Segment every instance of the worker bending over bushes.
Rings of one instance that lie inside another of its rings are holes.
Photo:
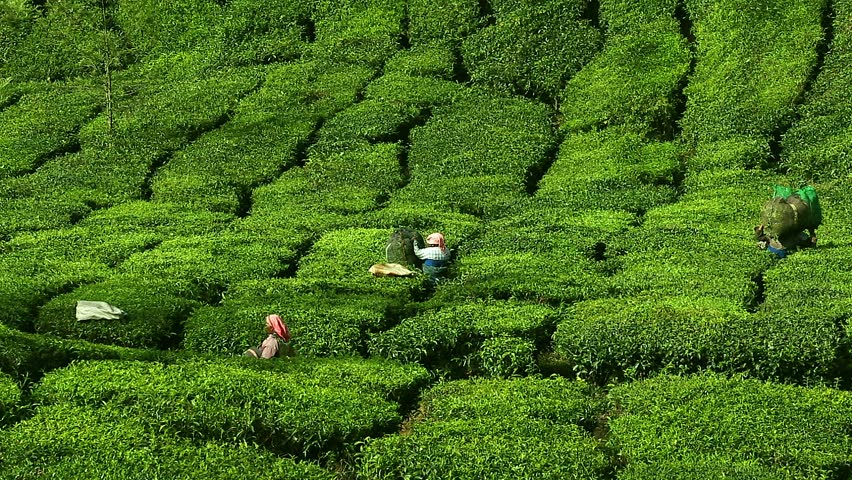
[[[774,195],[764,206],[761,215],[761,224],[754,228],[755,236],[759,247],[768,250],[779,258],[783,258],[800,248],[815,247],[817,242],[816,231],[822,221],[822,213],[815,189],[810,185],[794,192],[791,188],[775,185],[774,190]]]

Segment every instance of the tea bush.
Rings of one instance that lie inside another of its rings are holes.
[[[83,128],[79,135],[82,151],[50,160],[33,174],[18,179],[8,187],[15,196],[44,196],[47,192],[60,191],[68,197],[102,206],[138,199],[146,193],[146,182],[153,168],[204,130],[215,128],[226,117],[241,95],[254,87],[259,80],[256,71],[248,70],[238,72],[230,71],[208,77],[203,80],[185,80],[159,90],[155,88],[134,98],[131,109],[120,109],[115,115],[114,128],[110,132],[107,117],[102,114]]]
[[[281,458],[261,448],[247,445],[229,445],[213,442],[194,442],[167,431],[159,431],[137,418],[127,416],[118,408],[96,408],[60,405],[39,408],[36,415],[0,433],[0,444],[4,452],[0,479],[28,479],[43,476],[59,479],[74,479],[100,475],[110,478],[133,479],[158,478],[164,476],[176,479],[191,479],[195,478],[228,479],[253,471],[263,471],[282,479],[330,480],[335,477],[329,472],[312,463]]]
[[[104,280],[112,274],[107,265],[88,259],[70,260],[58,257],[32,255],[28,252],[16,252],[11,254],[0,256],[0,319],[0,323],[26,330],[32,330],[31,324],[37,308],[46,300],[52,296],[82,284]]]
[[[270,279],[237,283],[228,290],[220,307],[206,307],[196,310],[186,322],[186,333],[183,345],[186,349],[198,352],[241,353],[251,346],[259,345],[263,338],[263,320],[267,314],[279,313],[290,327],[293,337],[291,344],[300,356],[361,354],[365,351],[364,344],[367,332],[385,328],[397,310],[401,309],[410,299],[400,292],[395,294],[370,287],[318,280]]]
[[[695,34],[697,63],[684,92],[687,98],[687,107],[682,120],[684,140],[696,144],[726,139],[732,136],[767,137],[775,130],[792,120],[793,106],[817,61],[817,45],[823,37],[821,22],[824,0],[800,0],[794,3],[770,0],[756,2],[735,0],[720,2],[709,2],[702,0],[688,0],[686,4]]]
[[[830,49],[825,55],[824,63],[810,90],[806,93],[804,102],[799,111],[800,116],[782,140],[782,165],[798,178],[828,179],[841,177],[852,169],[852,154],[849,149],[851,132],[847,120],[852,113],[852,108],[848,100],[852,91],[852,76],[847,67],[852,59],[852,34],[848,27],[852,21],[852,4],[847,0],[831,2],[834,19]]]
[[[427,236],[432,232],[442,232],[449,238],[453,238],[452,243],[448,243],[449,248],[453,248],[459,243],[464,242],[476,235],[482,227],[482,222],[474,216],[446,211],[426,206],[422,208],[412,208],[402,204],[398,205],[392,203],[381,209],[366,213],[356,218],[357,226],[364,228],[377,228],[394,229],[403,227],[414,229]]]
[[[36,16],[36,9],[28,2],[20,1],[18,2],[4,2],[0,8],[0,71],[2,71],[5,64],[15,52],[18,46],[26,37],[29,33]],[[2,94],[0,94],[0,105],[4,105],[2,98]]]
[[[347,63],[367,67],[377,70],[400,48],[400,39],[403,34],[402,24],[405,13],[404,2],[367,2],[363,4],[332,5],[330,9],[319,5],[315,15],[316,41],[310,45],[309,57],[337,63]]]
[[[484,340],[478,356],[478,362],[484,375],[490,377],[509,377],[524,376],[537,373],[538,367],[536,360],[537,349],[535,343],[527,339],[505,336],[498,336]]]
[[[47,91],[25,95],[14,105],[0,113],[0,129],[4,134],[0,141],[0,178],[19,175],[30,172],[42,162],[52,156],[74,148],[77,142],[75,135],[80,126],[92,117],[100,107],[102,99],[98,98],[98,87],[87,82],[76,82],[62,85]]]
[[[453,101],[478,96],[474,91],[459,83],[447,80],[425,77],[414,77],[397,72],[381,76],[369,84],[364,94],[367,100],[385,101],[400,104],[427,107],[452,103]]]
[[[408,159],[411,174],[410,183],[391,198],[391,203],[418,206],[427,204],[452,211],[493,218],[520,198],[526,197],[526,177],[535,169],[544,163],[549,149],[554,142],[547,111],[542,105],[521,99],[480,98],[459,99],[451,105],[436,108],[428,122],[411,133],[412,146]]]
[[[528,341],[534,349],[544,343],[555,320],[553,310],[542,305],[505,302],[479,303],[444,307],[436,311],[429,311],[407,318],[389,330],[375,334],[371,337],[369,346],[371,354],[406,362],[418,362],[430,368],[439,368],[457,372],[476,372],[483,368],[487,371],[488,367],[482,367],[477,357],[486,339],[510,335]],[[492,353],[485,352],[486,358]]]
[[[370,72],[359,68],[333,68],[315,63],[285,65],[272,70],[259,90],[241,101],[233,118],[221,128],[207,133],[187,148],[176,154],[157,174],[152,182],[153,198],[158,201],[175,201],[204,206],[213,210],[236,212],[241,208],[241,196],[246,195],[250,188],[273,179],[283,170],[295,165],[302,146],[312,134],[317,124],[352,102],[357,92],[369,78]]]
[[[0,204],[0,236],[7,236],[20,232],[43,230],[70,226],[90,212],[91,208],[83,202],[69,198],[60,197],[50,198],[4,198]],[[0,191],[4,187],[0,186]]]
[[[281,362],[258,362],[254,359],[240,357],[233,360],[243,368],[267,372],[274,372],[307,385],[330,386],[353,389],[359,392],[376,393],[393,402],[401,403],[404,407],[413,403],[418,399],[420,391],[432,380],[432,375],[424,368],[418,365],[401,363],[379,358],[366,359],[353,356],[339,356],[331,358],[316,358],[297,356]]]
[[[408,4],[409,26],[408,35],[413,46],[418,46],[438,41],[446,41],[456,49],[467,36],[477,31],[482,25],[480,14],[481,7],[478,1],[472,0],[440,0],[436,1],[422,0],[410,0]]]
[[[608,467],[608,461],[591,437],[578,426],[600,411],[597,402],[589,398],[585,384],[575,384],[562,380],[545,380],[529,378],[512,380],[464,381],[441,384],[426,393],[421,407],[422,417],[411,422],[410,430],[403,435],[389,436],[368,441],[363,453],[358,478],[396,478],[410,476],[421,478],[498,478],[518,476],[525,478],[600,478]]]
[[[724,234],[730,239],[752,239],[752,227],[759,223],[760,211],[763,205],[772,195],[771,187],[775,184],[784,183],[782,176],[761,170],[721,169],[712,169],[692,173],[685,179],[682,190],[684,191],[676,203],[654,208],[646,212],[643,227],[650,230],[667,231],[689,230],[694,235],[705,235],[711,238],[718,234]]]
[[[676,192],[672,184],[680,168],[679,149],[675,143],[648,141],[642,134],[632,132],[628,127],[601,131],[568,135],[560,147],[556,160],[541,180],[536,196],[561,205],[579,208],[613,209],[640,211],[675,201]]]
[[[112,17],[115,23],[125,35],[133,54],[141,58],[149,57],[184,50],[197,49],[214,58],[218,58],[214,41],[219,40],[222,29],[224,13],[219,3],[213,0],[179,0],[175,1],[153,0],[140,0],[138,1],[119,1]]]
[[[451,80],[454,75],[455,55],[451,47],[443,42],[435,42],[416,46],[410,49],[400,51],[388,60],[384,67],[384,72],[391,74],[398,74],[428,77]]]
[[[706,369],[718,371],[743,372],[755,377],[799,381],[825,379],[833,366],[840,337],[839,332],[824,315],[804,315],[800,310],[782,314],[751,314],[729,300],[690,296],[648,297],[604,299],[581,302],[569,308],[558,327],[554,339],[555,349],[567,357],[579,374],[599,382],[646,377],[658,373],[685,373]]]
[[[678,13],[677,11],[679,4],[677,0],[643,0],[639,1],[619,0],[601,0],[599,8],[599,19],[609,37],[626,34],[633,30],[660,20],[675,19]]]
[[[410,292],[420,287],[421,279],[389,278],[375,278],[367,271],[373,264],[385,262],[385,246],[393,230],[386,229],[357,229],[353,228],[329,232],[321,237],[313,246],[312,251],[299,260],[299,267],[296,278],[319,280],[323,279],[371,286],[379,290],[389,292]],[[449,237],[448,242],[454,241]]]
[[[68,365],[74,361],[88,359],[92,360],[115,359],[170,362],[184,355],[180,352],[171,351],[135,349],[99,344],[78,340],[67,340],[48,335],[25,333],[0,325],[0,372],[10,375],[20,382],[33,382],[39,380],[45,372]]]
[[[581,70],[568,81],[561,93],[560,111],[564,117],[563,129],[573,131],[619,124],[638,125],[671,135],[675,128],[674,120],[677,116],[679,90],[684,83],[689,69],[691,54],[685,38],[680,34],[678,22],[669,15],[621,34],[610,36],[603,50]]]
[[[233,64],[256,64],[273,62],[290,61],[300,57],[306,47],[306,42],[310,41],[308,27],[310,20],[311,9],[306,2],[266,2],[262,5],[244,0],[230,1],[225,8],[221,36],[223,61]]]
[[[45,15],[32,15],[28,35],[19,39],[14,49],[8,52],[5,64],[0,63],[0,75],[12,77],[16,80],[63,80],[82,76],[104,74],[104,63],[110,63],[112,69],[118,69],[131,63],[126,41],[120,31],[108,28],[102,16],[101,3],[88,0],[52,0],[42,3]],[[8,6],[4,7],[13,25],[19,15],[27,15],[23,12],[11,13],[17,9],[11,2],[3,2]],[[114,13],[114,8],[106,3],[108,22]]]
[[[510,297],[531,299],[541,301],[560,301],[567,302],[602,296],[608,293],[607,277],[611,272],[611,264],[602,261],[613,252],[623,251],[630,224],[635,221],[635,216],[626,212],[593,210],[580,210],[552,205],[536,198],[516,205],[513,212],[498,220],[493,221],[472,241],[466,242],[455,267],[459,283],[447,286],[438,296],[457,295],[504,298]]]
[[[353,443],[367,436],[387,432],[400,422],[397,405],[384,399],[376,392],[356,392],[349,386],[303,384],[300,378],[205,361],[189,361],[166,365],[153,363],[100,361],[79,363],[47,374],[32,395],[43,404],[65,404],[122,409],[128,417],[135,417],[154,428],[174,432],[186,438],[200,441],[253,442],[281,454],[312,457],[352,448]]]
[[[495,23],[469,35],[462,43],[462,58],[473,82],[487,86],[503,94],[519,94],[531,96],[544,101],[555,98],[564,86],[565,82],[591,60],[600,48],[601,38],[599,31],[591,26],[589,21],[581,18],[581,2],[564,2],[554,1],[525,3],[517,8],[502,12],[497,10]]]
[[[149,278],[118,275],[102,282],[85,285],[71,292],[53,298],[41,308],[35,321],[35,332],[122,346],[150,348],[169,348],[179,340],[179,324],[200,302],[181,297],[175,286],[166,278]],[[115,320],[76,321],[75,306],[78,300],[94,300],[103,301],[119,308],[127,313],[126,318]]]
[[[697,146],[692,154],[687,160],[687,171],[691,173],[707,170],[728,170],[764,168],[768,167],[768,162],[770,158],[770,148],[768,139],[764,137],[733,135],[725,139],[711,142],[705,142]]]
[[[0,373],[0,425],[5,424],[7,420],[11,418],[15,408],[16,408],[21,400],[21,389],[12,377],[4,373]]]
[[[765,300],[763,306],[772,310],[780,310],[804,308],[814,308],[837,315],[838,319],[843,318],[850,313],[850,272],[846,266],[852,258],[852,248],[846,246],[830,248],[800,251],[764,272],[765,292]]]
[[[612,388],[610,398],[618,407],[619,414],[610,420],[611,443],[628,462],[623,474],[630,479],[655,471],[672,473],[678,471],[687,472],[685,478],[704,478],[721,474],[712,466],[723,466],[721,471],[730,474],[746,472],[755,474],[747,478],[829,478],[838,466],[849,462],[850,444],[847,428],[852,400],[848,392],[819,387],[809,388],[763,383],[753,380],[728,379],[713,374],[683,378],[666,376]]]
[[[641,377],[660,371],[664,372],[683,373],[705,367],[717,357],[715,349],[723,349],[730,325],[743,319],[748,313],[724,300],[695,299],[687,297],[667,297],[663,298],[603,299],[580,302],[568,308],[554,335],[554,348],[566,356],[580,376],[600,382]]]

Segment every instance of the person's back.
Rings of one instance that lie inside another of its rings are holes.
[[[451,256],[450,250],[446,248],[444,236],[440,233],[436,232],[428,236],[426,240],[426,246],[422,248],[415,244],[414,247],[414,252],[417,257],[423,260],[423,272],[429,276],[430,284],[434,286],[445,275]]]

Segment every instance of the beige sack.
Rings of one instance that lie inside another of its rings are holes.
[[[376,264],[369,268],[369,272],[375,276],[411,276],[415,274],[415,272],[398,263],[385,263],[383,264]]]

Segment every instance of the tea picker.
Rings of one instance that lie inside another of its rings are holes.
[[[243,355],[257,358],[268,359],[281,356],[289,356],[293,353],[289,343],[291,336],[289,329],[280,316],[275,314],[266,316],[266,331],[268,335],[266,339],[257,347],[253,347],[247,350]]]
[[[418,258],[423,260],[423,272],[429,276],[430,285],[434,286],[445,275],[451,256],[450,250],[446,248],[444,235],[437,232],[431,234],[426,238],[426,247],[420,247],[415,243],[413,247],[414,253]]]
[[[822,222],[822,214],[816,191],[812,186],[807,186],[799,190],[794,191],[787,187],[775,185],[773,197],[764,205],[761,215],[761,224],[753,228],[758,247],[768,250],[779,258],[784,258],[789,254],[801,248],[815,247],[817,242],[816,230]]]

